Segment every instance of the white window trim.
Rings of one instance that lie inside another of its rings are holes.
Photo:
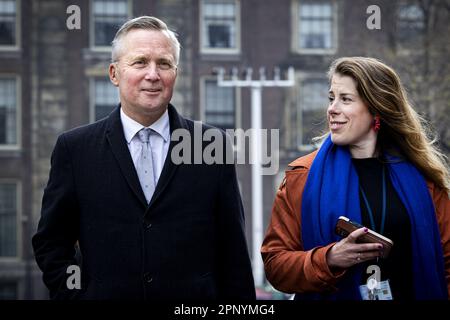
[[[296,104],[297,108],[296,121],[296,132],[298,140],[302,143],[295,145],[299,151],[306,152],[314,151],[317,147],[312,144],[303,144],[303,137],[302,133],[303,129],[303,121],[302,119],[303,109],[300,103],[300,97],[301,93],[302,83],[310,79],[320,79],[327,80],[326,76],[322,73],[297,72],[295,77],[296,81],[295,80],[297,90],[296,95]],[[324,119],[326,118],[326,108],[323,115]]]
[[[203,1],[201,0],[199,2],[199,28],[200,50],[201,54],[214,54],[229,55],[233,55],[240,54],[241,50],[241,5],[240,0],[235,0],[236,14],[236,48],[210,48],[205,46],[203,35],[204,24],[203,17]]]
[[[291,25],[292,29],[291,36],[291,49],[293,53],[301,54],[322,55],[331,55],[336,53],[338,46],[338,16],[338,5],[335,0],[331,0],[332,10],[333,17],[332,40],[332,48],[325,49],[315,48],[310,49],[306,48],[299,48],[299,24],[300,20],[299,13],[300,0],[292,0],[291,5]]]
[[[95,28],[93,10],[93,1],[95,0],[89,0],[89,42],[90,48],[92,51],[99,52],[108,52],[110,53],[112,49],[112,46],[96,46],[95,43]],[[132,16],[133,8],[132,2],[131,0],[127,0],[128,6],[128,11],[127,15],[129,20]]]
[[[16,82],[16,131],[17,129],[16,136],[17,141],[16,144],[0,144],[0,151],[14,151],[21,150],[22,146],[22,120],[21,122],[22,116],[22,102],[21,97],[22,99],[21,88],[22,88],[20,75],[14,74],[0,74],[0,78],[15,78]]]
[[[89,79],[89,123],[93,123],[96,121],[95,116],[95,80],[104,79],[102,78],[106,75],[99,74],[97,75],[92,75]],[[117,105],[118,105],[120,101],[117,101]]]
[[[12,46],[10,45],[0,45],[0,52],[3,51],[17,51],[21,49],[21,40],[22,42],[21,35],[21,0],[16,0],[16,28],[16,44]]]
[[[206,86],[205,84],[207,80],[213,80],[217,81],[217,77],[209,75],[207,76],[201,76],[200,79],[200,121],[205,122],[206,118],[206,102],[205,100]],[[233,130],[239,129],[243,129],[242,126],[241,98],[241,87],[235,87],[235,127]],[[238,143],[238,141],[234,141],[234,138],[232,142],[233,146],[234,156],[236,157],[238,153],[242,152]]]
[[[16,256],[10,257],[0,256],[0,263],[17,262],[21,262],[23,254],[22,249],[22,240],[23,234],[22,227],[22,223],[25,217],[22,218],[22,184],[20,180],[16,179],[4,179],[0,179],[0,184],[7,183],[12,183],[16,184],[16,210],[17,208],[16,217],[17,228],[16,231]]]
[[[205,99],[206,87],[205,83],[209,80],[216,80],[217,82],[217,77],[213,76],[201,76],[200,79],[200,118],[202,122],[205,122],[206,118],[206,103]],[[239,87],[234,87],[235,89],[235,128],[241,128],[241,92]]]

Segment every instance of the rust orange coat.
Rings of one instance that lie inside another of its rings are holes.
[[[301,206],[303,190],[306,182],[309,170],[317,151],[297,159],[288,165],[294,169],[286,171],[285,176],[276,194],[273,206],[271,220],[267,229],[261,250],[267,279],[278,290],[289,293],[318,292],[332,292],[336,290],[335,285],[346,271],[336,274],[330,271],[326,261],[326,253],[335,243],[331,243],[324,247],[317,247],[307,251],[303,251],[301,235]],[[448,291],[450,297],[450,201],[447,193],[437,188],[431,183],[427,183],[435,207],[444,255],[445,265],[445,273]]]

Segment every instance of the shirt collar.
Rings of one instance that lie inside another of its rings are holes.
[[[122,108],[120,108],[120,115],[126,141],[127,141],[128,145],[136,134],[138,132],[145,127],[141,124],[136,121],[125,114]],[[170,128],[168,110],[166,110],[160,118],[147,128],[150,128],[159,134],[164,140],[166,143],[169,139],[170,133]]]

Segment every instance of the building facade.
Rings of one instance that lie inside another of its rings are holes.
[[[0,0],[0,299],[42,299],[48,296],[33,256],[31,239],[38,222],[43,191],[48,179],[50,156],[58,135],[71,128],[93,122],[107,115],[118,104],[118,91],[109,81],[108,72],[111,50],[110,44],[118,27],[128,18],[144,15],[161,17],[178,35],[182,47],[176,87],[172,102],[182,115],[226,129],[251,129],[251,94],[248,88],[221,87],[217,86],[217,68],[224,68],[229,74],[234,67],[243,78],[246,70],[252,67],[254,79],[258,79],[260,68],[265,68],[267,79],[274,77],[274,68],[279,67],[283,78],[291,65],[295,70],[295,85],[290,88],[264,88],[262,95],[262,128],[280,130],[280,147],[277,156],[280,170],[277,174],[263,176],[263,219],[265,228],[268,222],[275,192],[290,161],[315,149],[310,139],[322,133],[326,126],[324,119],[328,101],[328,81],[326,73],[331,61],[340,56],[373,56],[386,61],[399,71],[422,113],[431,120],[439,134],[444,151],[450,151],[450,133],[446,125],[450,112],[448,92],[450,72],[447,61],[450,51],[449,31],[450,1],[438,0],[428,6],[421,1],[279,0],[90,0],[70,1],[52,0]],[[251,165],[244,164],[236,166],[246,215],[246,231],[249,247],[252,248]]]

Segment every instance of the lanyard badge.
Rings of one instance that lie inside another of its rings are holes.
[[[393,300],[391,289],[389,284],[389,280],[386,280],[379,282],[374,281],[374,279],[369,279],[366,285],[359,286],[359,290],[361,295],[362,300]]]
[[[379,265],[368,265],[366,272],[369,274],[371,274],[367,280],[366,284],[359,287],[360,292],[362,300],[393,300],[391,289],[389,284],[389,280],[381,281],[381,271]]]

